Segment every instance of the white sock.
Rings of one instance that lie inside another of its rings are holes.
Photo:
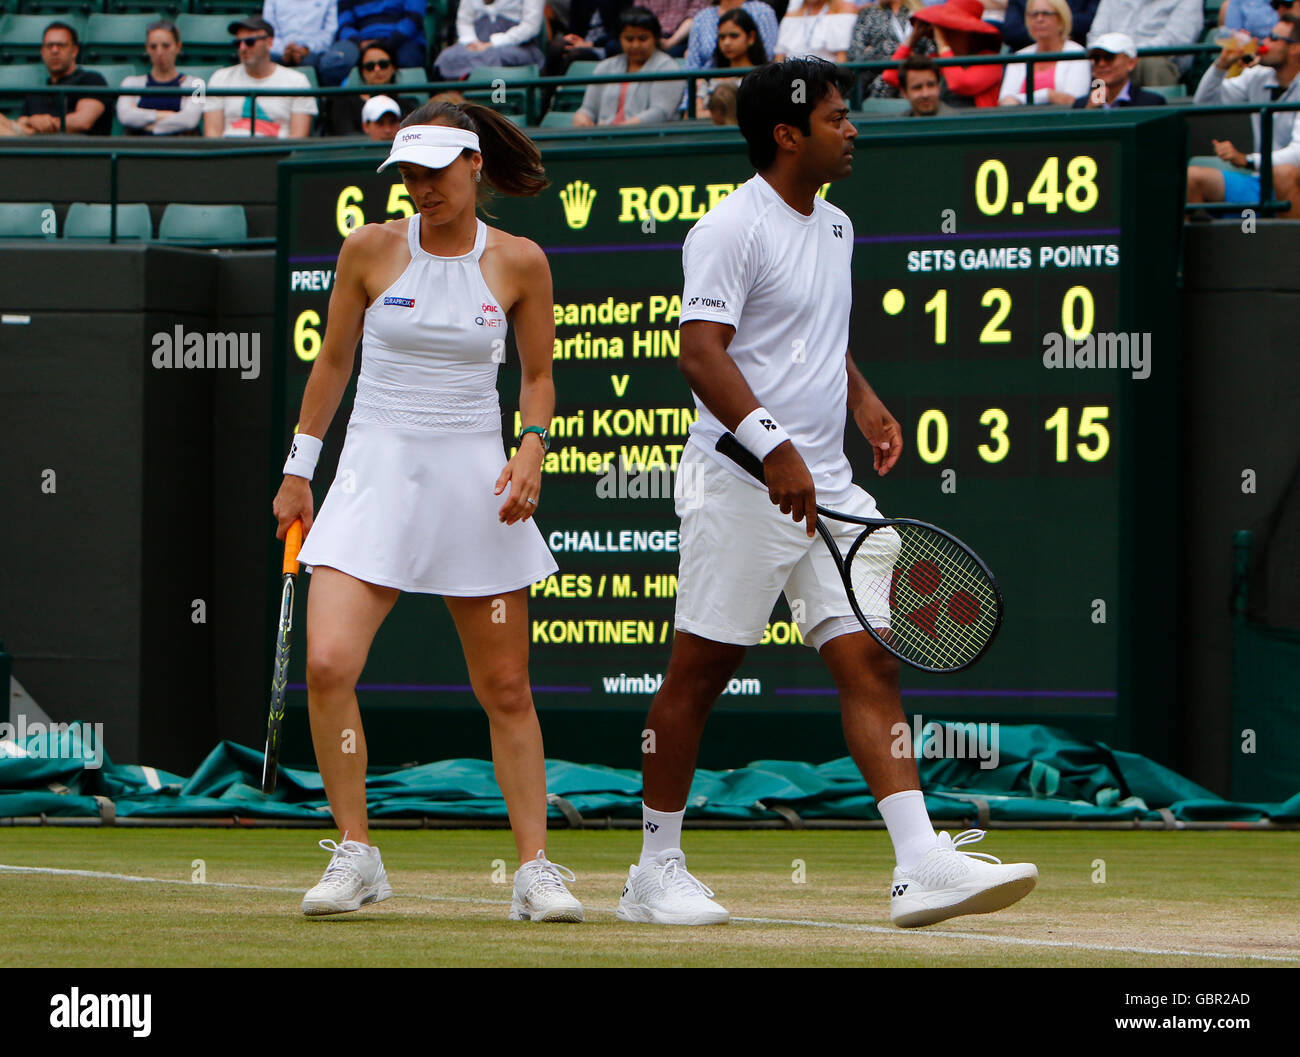
[[[681,832],[685,809],[675,812],[662,812],[651,809],[643,803],[643,847],[638,865],[644,865],[654,860],[660,852],[681,847]]]
[[[904,870],[910,869],[936,845],[938,839],[926,810],[923,793],[919,790],[904,790],[880,800],[877,806],[886,824],[895,852],[897,865]]]

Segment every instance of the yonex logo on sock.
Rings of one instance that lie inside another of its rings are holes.
[[[644,826],[646,830],[653,834],[658,831],[659,825],[650,821],[645,821]]]

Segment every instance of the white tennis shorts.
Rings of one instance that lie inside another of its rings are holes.
[[[765,488],[741,479],[696,446],[686,444],[676,479],[675,508],[681,521],[675,628],[713,641],[748,646],[760,643],[777,598],[783,591],[805,643],[817,649],[836,636],[864,630],[851,608],[841,577],[821,538],[808,538],[805,522],[796,522],[771,501]],[[833,497],[818,497],[823,506],[862,517],[882,517],[872,496],[854,484],[849,491]],[[861,530],[860,526],[824,519],[844,554]],[[888,613],[873,613],[863,612],[873,627],[888,627]],[[882,554],[880,576],[891,576],[893,554]]]

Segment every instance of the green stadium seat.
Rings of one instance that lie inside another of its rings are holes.
[[[555,91],[550,110],[576,111],[581,105],[588,85],[562,85]],[[564,76],[566,79],[591,75],[599,62],[592,60],[581,60],[571,63]]]
[[[228,14],[199,14],[183,13],[177,16],[176,23],[182,39],[182,50],[197,60],[208,61],[225,60],[224,65],[233,65],[236,61],[234,39],[228,30],[232,17]]]
[[[523,79],[538,77],[538,67],[535,63],[521,66],[507,67],[488,66],[478,67],[471,71],[466,81],[465,95],[468,100],[497,109],[506,116],[525,114],[531,109],[528,104],[530,95],[534,90],[530,88],[520,89],[506,89],[504,101],[498,102],[493,100],[494,89],[469,89],[470,84],[488,84],[499,79],[507,84]]]
[[[549,128],[556,127],[573,127],[575,111],[558,111],[553,109],[544,116],[539,127]]]
[[[100,73],[110,87],[118,88],[125,77],[146,73],[151,68],[147,62],[129,63],[96,63],[78,64]]]
[[[101,10],[101,0],[19,0],[15,3],[11,1],[9,8],[23,13],[44,15],[54,17],[67,13],[73,13],[85,16]]]
[[[0,204],[0,238],[7,239],[47,238],[57,236],[57,230],[50,232],[45,230],[47,218],[53,215],[53,204],[48,202],[40,203],[23,203],[8,202]]]
[[[87,63],[100,60],[119,60],[146,61],[146,27],[158,19],[158,14],[91,14],[83,37],[81,53],[82,61]]]
[[[905,99],[897,98],[873,98],[863,99],[860,109],[850,116],[873,117],[904,114],[910,112],[910,105]]]
[[[230,64],[219,64],[191,63],[186,61],[183,53],[177,64],[178,71],[203,80],[205,84],[210,80],[213,73]]]
[[[34,91],[44,86],[48,75],[44,64],[37,62],[27,62],[0,66],[0,88],[22,89],[26,91]],[[22,108],[23,95],[15,95],[0,96],[0,112],[15,114]]]
[[[106,240],[110,237],[111,207],[107,204],[77,202],[71,205],[64,221],[64,238]],[[117,211],[117,238],[141,241],[152,241],[152,222],[147,204],[142,203],[118,204]]]
[[[7,53],[10,57],[29,58],[39,58],[42,37],[46,26],[55,19],[45,14],[10,14],[0,17],[0,53]],[[86,19],[79,14],[67,13],[56,19],[75,27],[79,37],[83,42]]]
[[[174,20],[178,13],[185,10],[185,0],[103,0],[103,12],[109,14],[125,14],[138,13],[151,15],[151,21],[163,17]]]
[[[1239,171],[1231,163],[1219,158],[1216,156],[1191,156],[1188,160],[1188,167],[1193,166],[1218,169],[1222,171]]]
[[[1148,90],[1160,95],[1170,101],[1186,99],[1188,93],[1185,85],[1179,83],[1171,85],[1158,85],[1146,86]]]
[[[182,5],[190,12],[197,14],[211,14],[215,13],[231,15],[256,14],[261,14],[263,7],[261,0],[191,0],[187,3],[182,0]]]
[[[243,205],[195,205],[171,203],[167,205],[159,224],[158,241],[197,240],[231,242],[247,239],[247,223]]]

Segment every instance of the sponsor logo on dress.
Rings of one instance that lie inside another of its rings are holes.
[[[384,298],[384,306],[394,306],[408,308],[413,308],[415,305],[415,299],[389,296]]]
[[[488,318],[482,315],[478,315],[474,320],[475,324],[480,327],[497,328],[506,326],[506,321],[502,318]]]
[[[484,314],[494,314],[500,311],[499,307],[493,304],[481,303],[481,307]]]

